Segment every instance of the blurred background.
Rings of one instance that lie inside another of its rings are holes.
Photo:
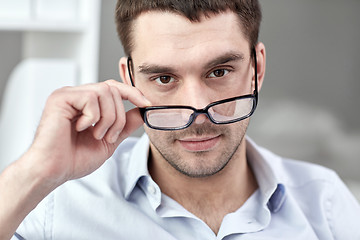
[[[360,1],[356,0],[286,0],[260,0],[263,11],[263,19],[260,35],[260,41],[264,42],[267,49],[267,71],[263,87],[260,94],[259,106],[251,122],[248,134],[259,144],[283,156],[320,164],[335,170],[347,184],[356,196],[360,200],[360,128],[359,124],[360,112],[360,84],[358,72],[360,65],[360,14]],[[63,85],[73,85],[112,79],[120,80],[118,72],[118,61],[123,54],[122,48],[117,37],[113,17],[116,0],[26,0],[36,5],[36,13],[30,13],[30,24],[21,24],[27,16],[20,16],[14,21],[7,16],[2,18],[0,9],[0,97],[1,101],[0,126],[2,138],[0,149],[0,170],[24,151],[31,140],[43,104],[30,100],[43,92],[42,102],[53,88]],[[50,7],[43,2],[59,3],[76,10],[65,19],[60,16],[44,16],[43,11],[47,12]],[[3,153],[10,149],[14,149],[12,154],[8,155]],[[139,136],[143,133],[141,129],[133,135]],[[42,89],[49,82],[55,84]],[[36,77],[28,77],[35,72]],[[44,74],[38,78],[39,71]],[[31,111],[26,110],[29,103]],[[18,83],[11,85],[10,80]],[[29,94],[29,89],[35,93]],[[65,72],[70,74],[60,75]]]

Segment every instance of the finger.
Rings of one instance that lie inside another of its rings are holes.
[[[122,100],[122,98],[117,88],[111,87],[110,88],[114,103],[115,108],[115,112],[116,118],[113,124],[109,129],[106,135],[105,140],[110,143],[115,143],[118,138],[120,134],[123,129],[126,122],[126,118],[125,109]]]
[[[76,92],[71,91],[70,94],[66,94],[66,101],[70,106],[78,111],[77,115],[81,114],[80,115],[76,122],[76,130],[80,132],[86,129],[92,125],[98,122],[100,118],[100,108],[97,95],[91,92],[80,92],[82,93]],[[76,115],[74,115],[69,117],[70,120],[73,120]]]
[[[114,80],[109,80],[105,82],[105,83],[118,89],[119,92],[123,100],[127,100],[139,107],[143,107],[150,106],[151,102],[136,88],[123,83],[118,82]]]
[[[100,109],[97,102],[97,106],[90,107],[86,106],[85,106],[83,110],[79,110],[82,111],[81,115],[76,122],[76,131],[80,132],[83,131],[93,125],[99,120],[100,116]],[[93,110],[90,110],[90,108],[93,108]]]
[[[101,83],[96,86],[96,90],[99,96],[98,99],[100,110],[100,118],[98,122],[96,124],[94,128],[93,134],[95,138],[99,140],[104,138],[104,137],[107,133],[109,128],[113,125],[116,119],[116,112],[113,94],[110,88],[107,84]]]
[[[144,124],[143,120],[141,116],[138,108],[134,108],[126,112],[126,122],[124,127],[117,140],[117,143],[119,143],[128,137],[136,130]]]

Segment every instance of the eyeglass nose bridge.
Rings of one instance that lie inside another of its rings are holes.
[[[190,125],[195,121],[197,117],[201,115],[205,115],[211,122],[216,123],[211,116],[208,111],[209,110],[209,106],[206,107],[202,109],[193,109],[193,113],[190,116],[189,121],[187,125],[189,126]]]

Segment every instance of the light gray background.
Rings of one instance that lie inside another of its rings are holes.
[[[261,0],[263,11],[263,21],[261,29],[260,39],[267,46],[267,71],[263,88],[260,94],[259,106],[253,118],[249,128],[249,135],[259,144],[266,147],[283,156],[319,163],[334,169],[347,181],[360,181],[360,128],[358,123],[360,115],[360,96],[358,92],[360,88],[360,83],[358,73],[360,65],[360,28],[360,1],[356,0],[271,0]],[[100,50],[99,80],[114,79],[119,80],[118,69],[118,60],[123,55],[122,48],[117,38],[113,17],[116,0],[103,0],[102,11]],[[20,61],[21,53],[21,34],[16,32],[0,32],[0,97],[12,68]],[[138,130],[135,135],[141,134],[142,130]]]

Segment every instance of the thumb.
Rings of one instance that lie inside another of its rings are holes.
[[[118,138],[117,143],[119,143],[121,142],[129,136],[136,130],[142,126],[143,124],[144,123],[140,113],[139,108],[135,108],[126,112],[126,122],[124,127]]]

